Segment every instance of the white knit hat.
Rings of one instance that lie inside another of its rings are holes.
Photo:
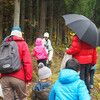
[[[47,32],[45,32],[44,35],[44,37],[49,37],[49,33]]]
[[[20,27],[13,27],[11,33],[11,35],[13,35],[17,36],[22,37],[22,33]]]
[[[38,75],[40,80],[48,78],[52,75],[52,73],[50,69],[51,68],[49,68],[45,66],[44,65],[41,61],[38,65],[39,70],[38,71]]]

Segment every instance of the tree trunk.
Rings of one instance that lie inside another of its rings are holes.
[[[65,26],[66,25],[62,24],[62,33],[61,31],[62,39],[62,43],[65,44]]]
[[[0,1],[0,44],[1,44],[3,39],[2,36],[3,38],[2,33],[3,35],[2,27],[3,15],[3,8],[2,10],[3,6],[2,8],[3,4],[2,6],[2,1]]]
[[[20,0],[15,0],[15,4],[14,13],[14,22],[13,26],[15,27],[19,27],[20,21]]]
[[[39,6],[39,0],[36,0],[36,6],[37,8],[36,12],[36,16],[37,26],[36,30],[37,32],[37,36],[39,36],[39,27],[40,23],[39,16],[39,8],[40,4]]]
[[[45,27],[46,23],[45,18],[46,20],[46,0],[41,0],[41,6],[40,19],[40,26],[39,33],[39,37],[43,37],[43,35],[45,31]]]
[[[50,10],[49,8],[50,12],[49,14],[50,18],[49,28],[50,30],[49,29],[50,34],[50,38],[52,41],[52,37],[53,27],[53,0],[50,0]]]
[[[21,0],[21,29],[23,33],[24,31],[24,30],[25,24],[24,26],[25,22],[24,24],[25,16],[25,0]]]
[[[56,39],[56,43],[58,46],[59,42],[59,21],[57,24],[57,28]]]
[[[30,44],[32,44],[32,40],[33,36],[32,33],[33,35],[33,26],[32,28],[33,22],[33,18],[32,14],[33,16],[32,12],[33,14],[32,9],[32,0],[29,0],[29,36]]]

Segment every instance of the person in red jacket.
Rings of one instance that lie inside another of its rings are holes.
[[[13,27],[12,30],[11,35],[13,35],[13,41],[17,41],[16,42],[18,46],[19,53],[19,57],[21,64],[21,69],[19,71],[12,73],[6,74],[8,73],[2,74],[1,75],[1,83],[4,96],[4,100],[14,100],[14,92],[15,90],[18,95],[19,100],[27,100],[26,87],[27,86],[28,88],[31,84],[32,76],[32,62],[31,57],[27,43],[23,40],[21,31],[20,27]],[[8,41],[8,39],[7,37],[5,41]],[[11,42],[11,38],[9,38],[10,40]],[[23,60],[23,64],[22,62]]]
[[[89,76],[89,72],[91,68],[91,66],[95,65],[97,60],[97,52],[96,48],[93,47],[87,43],[79,39],[77,35],[75,35],[72,39],[72,41],[71,48],[67,49],[66,52],[68,54],[73,56],[73,58],[77,59],[79,62],[81,66],[80,69],[80,78],[85,81],[87,87],[89,91],[90,94],[90,87]]]

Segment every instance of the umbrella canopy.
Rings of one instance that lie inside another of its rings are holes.
[[[70,14],[66,15],[61,16],[64,18],[66,26],[67,26],[74,31],[77,36],[78,36],[80,40],[84,41],[91,45],[95,48],[98,46],[99,46],[99,33],[97,28],[95,24],[90,20],[84,16],[83,15],[73,14]]]
[[[100,31],[99,33],[99,47],[100,45]]]

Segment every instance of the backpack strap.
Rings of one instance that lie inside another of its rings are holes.
[[[13,35],[12,35],[8,37],[8,41],[10,41],[10,37],[12,42],[13,40]]]
[[[23,69],[24,71],[25,81],[26,83],[26,72],[25,71],[23,59],[22,58],[21,64],[22,62]]]

